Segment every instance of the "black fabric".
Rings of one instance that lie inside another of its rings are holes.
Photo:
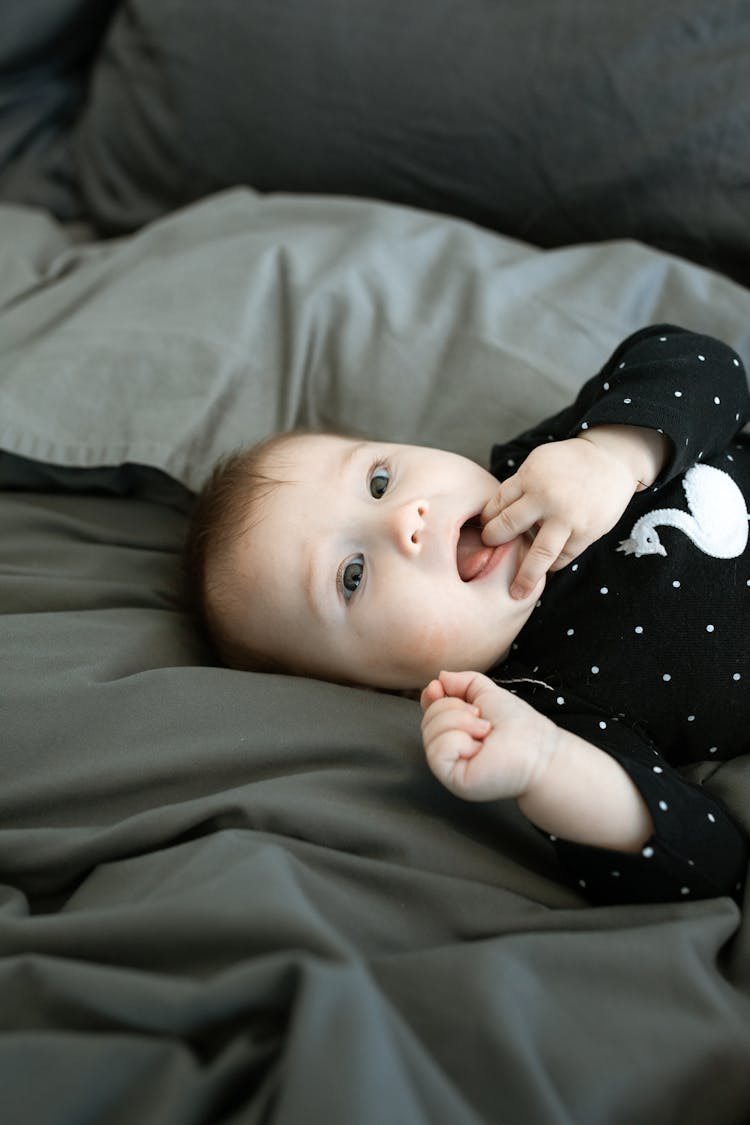
[[[537,0],[525,5],[445,0],[370,3],[365,0],[290,0],[283,4],[215,0],[209,14],[202,0],[124,0],[97,63],[91,95],[76,137],[78,167],[89,209],[105,232],[127,231],[180,204],[223,187],[244,183],[263,191],[323,192],[371,196],[450,213],[544,246],[631,236],[748,278],[750,125],[750,6],[747,0],[641,0],[615,8],[586,0]]]
[[[656,828],[640,855],[627,857],[554,840],[561,859],[587,894],[596,901],[641,901],[740,893],[748,856],[747,840],[723,807],[699,787],[688,785],[675,768],[693,762],[733,757],[750,752],[750,665],[747,642],[750,631],[750,550],[747,543],[747,499],[750,495],[750,441],[738,432],[750,417],[750,400],[744,368],[735,351],[715,339],[663,325],[640,331],[624,342],[568,409],[492,452],[492,469],[501,479],[515,471],[535,445],[574,436],[599,423],[625,423],[663,429],[674,452],[655,485],[636,494],[618,524],[559,574],[552,575],[536,609],[513,645],[512,659],[496,673],[563,726],[610,753],[626,769],[645,798]],[[727,509],[717,488],[728,490],[738,510]],[[730,529],[738,530],[739,546],[725,544]],[[547,687],[530,684],[523,678],[546,682]]]
[[[195,496],[184,486],[158,469],[126,462],[118,465],[95,468],[76,468],[37,461],[0,450],[0,489],[10,491],[57,492],[92,495],[106,495],[144,497],[189,513]]]

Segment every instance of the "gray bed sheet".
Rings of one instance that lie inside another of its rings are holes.
[[[332,420],[448,443],[470,452],[488,437],[488,400],[496,401],[499,430],[550,408],[605,357],[610,340],[649,319],[673,319],[717,331],[747,354],[750,295],[714,275],[628,243],[545,254],[457,223],[352,201],[257,200],[251,193],[229,193],[117,243],[75,246],[42,215],[17,209],[0,328],[1,479],[0,504],[0,1072],[4,1121],[14,1125],[243,1123],[365,1125],[472,1125],[500,1121],[536,1125],[741,1125],[750,1113],[750,937],[747,910],[724,898],[687,904],[592,908],[561,881],[552,853],[511,803],[476,806],[454,799],[432,779],[421,757],[418,706],[409,699],[287,677],[241,673],[219,667],[194,626],[181,586],[179,552],[194,487],[218,448],[295,418]],[[738,759],[694,769],[750,830],[750,763]]]
[[[416,705],[408,700],[297,679],[239,673],[216,667],[194,631],[181,599],[178,557],[185,516],[179,508],[131,497],[15,491],[0,497],[0,594],[3,703],[0,940],[2,987],[0,1054],[4,1122],[58,1125],[81,1121],[178,1125],[194,1121],[456,1125],[501,1121],[545,1123],[741,1122],[750,1106],[750,948],[747,923],[729,899],[676,905],[592,909],[561,883],[547,846],[510,804],[481,807],[456,801],[430,777],[420,756]],[[749,763],[737,759],[711,778],[750,829]]]

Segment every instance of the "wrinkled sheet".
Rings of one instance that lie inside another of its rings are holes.
[[[486,458],[488,442],[556,405],[598,365],[619,336],[648,320],[669,319],[722,334],[748,358],[750,295],[728,282],[632,243],[545,253],[446,220],[353,201],[298,201],[231,192],[115,243],[76,244],[37,212],[0,208],[3,308],[0,321],[0,595],[0,1067],[4,1123],[184,1125],[190,1123],[477,1125],[481,1122],[590,1125],[740,1125],[750,1113],[750,944],[746,910],[725,898],[689,904],[592,908],[562,882],[551,851],[513,806],[460,803],[435,782],[422,762],[417,704],[408,699],[286,677],[233,672],[218,666],[192,624],[180,586],[179,551],[191,495],[217,450],[294,420],[339,422],[450,446]],[[750,766],[740,759],[695,769],[750,830]]]
[[[165,218],[127,238],[100,242],[69,242],[67,232],[38,210],[0,205],[0,447],[36,460],[81,467],[134,461],[158,467],[191,488],[199,486],[218,453],[298,424],[354,428],[381,437],[444,446],[486,462],[491,445],[561,407],[626,334],[649,322],[672,319],[719,335],[750,360],[750,324],[747,291],[720,276],[630,241],[546,251],[426,212],[351,199],[263,196],[238,188]]]

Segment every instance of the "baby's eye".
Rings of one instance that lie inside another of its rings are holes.
[[[364,572],[364,559],[360,555],[346,564],[341,573],[341,587],[345,598],[349,600],[356,591],[362,580]]]
[[[369,479],[369,489],[372,496],[376,499],[382,498],[386,491],[390,482],[390,472],[386,467],[381,465],[374,469],[371,473]]]

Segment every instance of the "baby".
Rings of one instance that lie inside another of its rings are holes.
[[[458,796],[471,800],[512,799],[553,844],[565,869],[592,901],[604,902],[686,899],[739,892],[749,855],[744,835],[718,800],[684,780],[674,767],[702,759],[735,756],[749,750],[750,670],[747,654],[750,560],[746,496],[750,493],[750,447],[739,431],[750,416],[747,382],[738,356],[716,340],[664,325],[642,330],[624,342],[568,409],[493,451],[492,472],[452,452],[324,434],[283,434],[220,462],[197,502],[188,549],[203,617],[223,659],[235,668],[280,671],[387,689],[421,689],[425,755],[436,777]]]

